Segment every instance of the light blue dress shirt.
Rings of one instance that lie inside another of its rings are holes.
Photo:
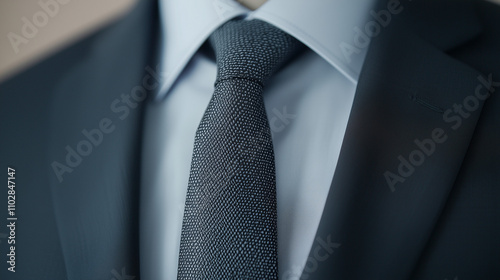
[[[319,224],[339,156],[359,76],[368,46],[356,47],[355,52],[346,52],[346,46],[353,46],[357,28],[365,27],[374,0],[357,1],[347,0],[326,1],[322,0],[270,0],[254,12],[231,0],[160,0],[160,8],[162,28],[162,65],[164,82],[155,102],[149,104],[146,111],[141,193],[141,280],[176,279],[184,205],[187,189],[195,132],[211,97],[217,69],[214,61],[204,55],[199,49],[202,44],[215,29],[235,16],[259,19],[275,25],[304,43],[309,49],[289,64],[270,80],[264,92],[264,99],[272,133],[276,164],[278,225],[278,255],[280,279],[298,279],[305,264]]]

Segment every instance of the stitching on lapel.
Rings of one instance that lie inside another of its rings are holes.
[[[415,102],[422,106],[439,113],[444,113],[445,110],[439,106],[434,104],[427,99],[428,98],[423,98],[419,96],[416,94],[412,94],[408,96],[410,97],[410,99]]]

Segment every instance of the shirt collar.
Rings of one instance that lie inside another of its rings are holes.
[[[233,18],[242,15],[263,20],[276,26],[298,39],[323,58],[353,83],[357,82],[364,60],[368,46],[365,42],[359,43],[359,32],[367,25],[369,11],[373,8],[375,0],[360,1],[344,0],[327,1],[323,0],[269,0],[255,11],[251,11],[233,0],[160,0],[161,35],[162,53],[161,64],[163,83],[156,99],[161,99],[168,91],[191,58],[212,32],[224,23]],[[354,43],[355,37],[358,42]]]

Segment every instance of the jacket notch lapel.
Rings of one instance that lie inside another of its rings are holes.
[[[464,158],[483,104],[487,84],[477,71],[448,56],[434,44],[422,39],[396,23],[392,23],[379,37],[373,39],[360,78],[341,152],[321,221],[304,270],[301,279],[406,279],[410,276],[444,206]],[[325,240],[338,245],[333,252],[321,251],[318,239]]]

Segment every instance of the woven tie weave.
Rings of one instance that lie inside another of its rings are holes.
[[[277,254],[277,220],[275,170],[272,140],[263,100],[262,91],[267,80],[274,73],[303,46],[295,39],[271,25],[259,20],[245,20],[239,19],[228,22],[215,31],[209,39],[216,56],[218,71],[214,92],[196,133],[183,221],[179,256],[178,279],[278,279]]]

